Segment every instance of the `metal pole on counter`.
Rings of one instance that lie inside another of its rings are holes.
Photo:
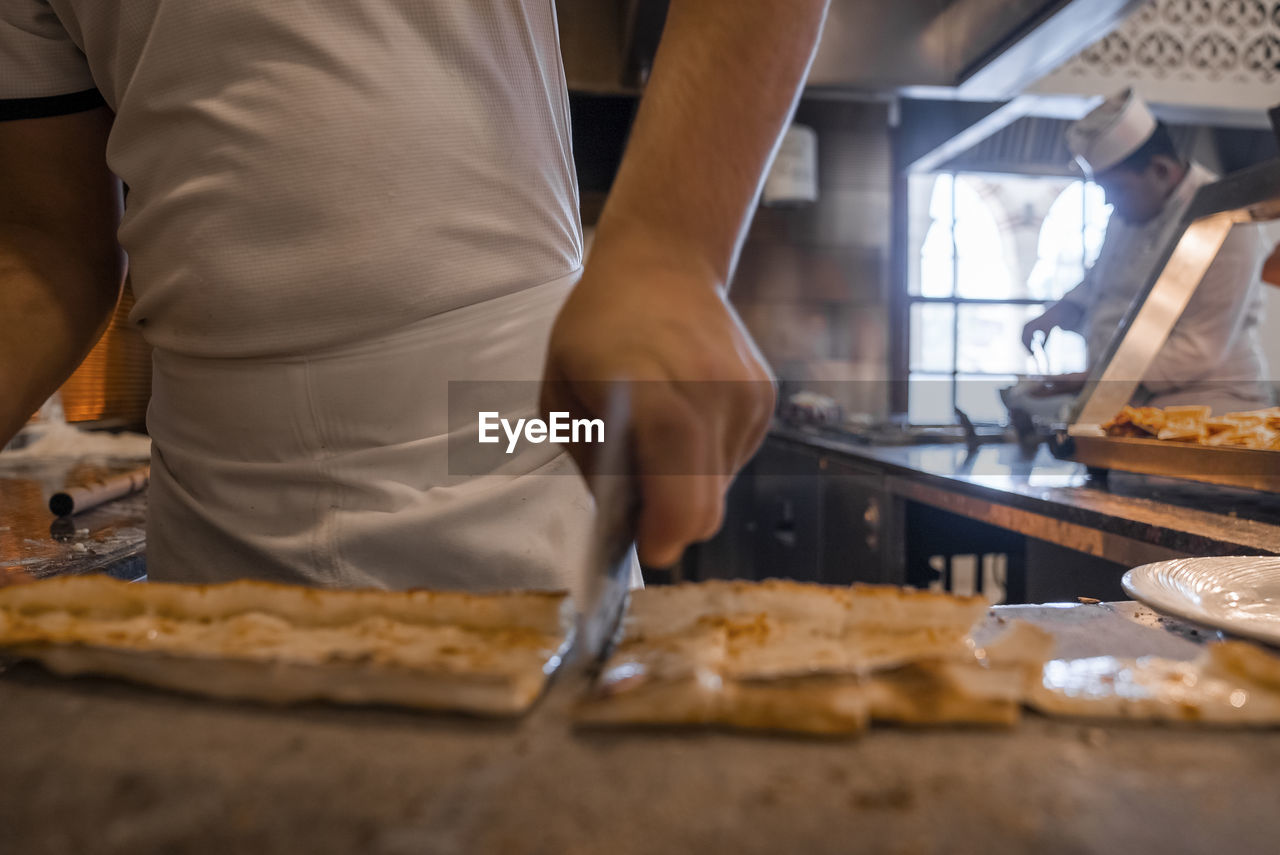
[[[49,501],[49,510],[60,518],[83,512],[110,501],[144,489],[149,482],[150,465],[145,465],[137,469],[78,486],[53,494]]]

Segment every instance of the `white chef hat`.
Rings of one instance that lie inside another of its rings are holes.
[[[1066,143],[1072,154],[1086,171],[1095,175],[1116,166],[1143,146],[1156,130],[1157,122],[1145,103],[1131,87],[1107,99],[1087,115],[1070,126],[1066,133]]]

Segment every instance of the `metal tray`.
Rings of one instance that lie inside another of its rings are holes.
[[[1073,430],[1070,440],[1072,447],[1066,456],[1091,468],[1113,470],[1184,479],[1269,492],[1280,492],[1280,451],[1207,446],[1151,439],[1098,436],[1077,433]]]

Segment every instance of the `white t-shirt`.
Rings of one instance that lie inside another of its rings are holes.
[[[152,345],[187,356],[254,357],[306,354],[386,334],[440,313],[515,292],[570,274],[581,266],[582,248],[565,87],[552,0],[6,0],[0,6],[0,119],[74,112],[104,101],[117,114],[108,145],[108,164],[130,189],[120,239],[129,256],[137,303],[132,316]]]
[[[1220,413],[1270,406],[1272,396],[1260,339],[1263,299],[1260,273],[1269,248],[1260,224],[1236,224],[1142,381],[1146,394],[1136,402],[1153,406],[1208,405]],[[1154,267],[1200,188],[1214,181],[1216,176],[1195,163],[1156,217],[1138,225],[1112,217],[1099,257],[1081,284],[1064,298],[1084,309],[1084,328],[1090,361],[1102,358],[1133,301],[1154,272]]]

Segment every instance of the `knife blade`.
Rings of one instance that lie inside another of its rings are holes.
[[[582,592],[582,601],[578,612],[574,647],[575,659],[590,665],[602,659],[619,627],[627,604],[631,578],[631,559],[640,507],[638,488],[630,447],[631,402],[629,384],[615,383],[608,388],[604,418],[603,442],[596,445],[589,469],[589,483],[596,503],[596,517],[585,559],[579,570],[578,590]]]

